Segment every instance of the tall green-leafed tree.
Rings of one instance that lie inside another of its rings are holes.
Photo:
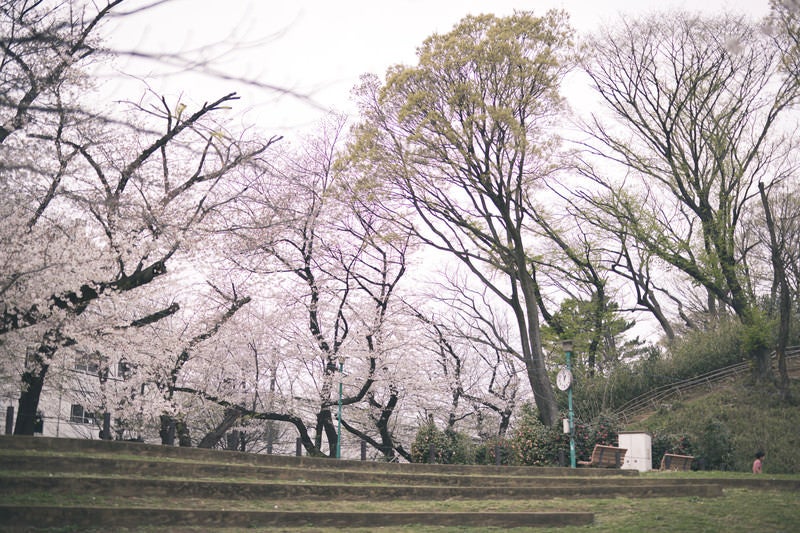
[[[398,66],[390,70],[383,86],[375,79],[367,79],[357,91],[364,120],[356,130],[354,153],[361,164],[365,187],[388,187],[411,208],[404,221],[422,241],[457,258],[504,302],[514,317],[521,343],[520,352],[542,421],[552,426],[559,417],[542,350],[536,283],[531,258],[536,246],[530,236],[531,206],[538,182],[552,172],[547,159],[556,146],[550,133],[553,119],[562,106],[557,87],[568,68],[571,31],[563,12],[550,12],[539,18],[523,11],[502,19],[488,15],[466,17],[448,34],[430,36],[418,50],[418,66]]]
[[[800,80],[783,69],[782,37],[768,35],[761,26],[733,16],[702,18],[682,12],[668,16],[660,15],[621,24],[615,29],[605,31],[590,41],[584,67],[607,109],[594,114],[586,130],[594,137],[589,150],[605,163],[585,166],[585,171],[602,189],[593,199],[594,206],[606,215],[607,229],[624,226],[642,251],[650,253],[706,291],[710,314],[733,312],[750,331],[751,351],[759,377],[769,374],[768,340],[762,335],[755,303],[756,289],[741,266],[748,251],[736,245],[746,212],[760,209],[757,183],[780,180],[790,166],[788,112],[800,95]],[[619,164],[618,174],[625,177],[615,180],[612,162]]]
[[[563,301],[558,311],[554,313],[551,321],[554,325],[543,328],[545,332],[559,337],[573,340],[576,353],[585,354],[587,368],[589,373],[602,372],[627,356],[636,355],[636,350],[641,343],[637,339],[627,342],[621,339],[622,334],[634,326],[635,322],[627,322],[619,316],[619,305],[613,301],[598,302],[596,293],[591,300],[569,298]]]

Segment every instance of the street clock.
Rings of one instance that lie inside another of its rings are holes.
[[[557,375],[556,379],[556,383],[558,388],[563,391],[569,389],[572,384],[573,377],[571,371],[565,367],[561,369]]]

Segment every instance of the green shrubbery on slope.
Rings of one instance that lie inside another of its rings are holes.
[[[689,439],[692,454],[700,459],[700,466],[716,469],[730,469],[738,471],[750,471],[755,452],[762,449],[767,455],[764,468],[765,473],[800,473],[800,457],[797,452],[800,446],[800,384],[794,379],[792,386],[792,400],[787,402],[782,400],[777,390],[770,385],[753,386],[743,379],[694,398],[672,403],[671,407],[662,409],[636,425],[634,429],[643,429],[654,435],[685,435]]]

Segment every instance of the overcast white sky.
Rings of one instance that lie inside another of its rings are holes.
[[[141,79],[131,80],[118,76],[109,78],[107,89],[124,99],[137,98],[145,82],[158,93],[198,102],[213,100],[234,90],[242,95],[239,111],[249,110],[245,121],[256,122],[263,133],[284,135],[289,140],[311,127],[324,116],[325,109],[353,112],[349,94],[361,75],[368,72],[382,77],[391,64],[416,64],[416,49],[430,34],[447,32],[466,15],[488,13],[504,16],[516,10],[529,10],[539,15],[552,8],[567,10],[578,33],[588,33],[603,23],[613,23],[621,14],[632,15],[676,9],[709,13],[731,11],[760,18],[770,13],[767,0],[338,0],[172,0],[166,4],[133,17],[126,17],[108,27],[114,48],[152,52],[176,53],[212,43],[240,44],[226,54],[214,57],[218,68],[230,74],[293,90],[311,96],[318,106],[287,96],[279,97],[273,92],[255,89],[238,82],[177,73],[164,77],[164,66],[156,63],[120,64],[120,71],[137,73]],[[132,0],[123,5],[146,5],[154,0]]]
[[[620,13],[633,14],[672,9],[700,10],[707,13],[725,11],[743,12],[759,19],[769,12],[768,0],[531,0],[281,0],[173,0],[164,5],[124,19],[109,28],[113,46],[124,49],[142,49],[152,52],[176,52],[215,42],[239,43],[235,50],[216,58],[218,67],[231,75],[249,78],[309,95],[320,107],[350,112],[349,94],[361,74],[368,72],[383,76],[387,67],[398,63],[415,64],[415,49],[432,33],[447,33],[466,14],[492,13],[503,16],[518,10],[530,10],[539,15],[554,7],[569,12],[573,26],[581,33],[589,32],[603,22],[613,22]],[[153,64],[120,66],[125,70],[132,69],[158,92],[174,95],[180,92],[196,102],[214,99],[228,92],[236,91],[242,95],[241,110],[248,109],[268,133],[291,134],[291,130],[305,128],[320,119],[325,111],[290,97],[277,97],[275,93],[246,87],[234,81],[226,82],[177,74],[167,77],[155,75],[164,69]],[[131,4],[148,4],[151,0],[135,0]],[[118,77],[108,84],[114,88],[119,82]]]

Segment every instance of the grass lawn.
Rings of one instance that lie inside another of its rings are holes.
[[[190,501],[183,499],[174,501],[176,507],[215,508],[223,505],[227,509],[258,510],[309,511],[339,510],[373,512],[387,511],[404,512],[447,511],[451,512],[510,511],[560,511],[569,510],[595,513],[595,522],[592,526],[553,528],[517,528],[508,530],[516,533],[557,531],[562,533],[583,532],[623,533],[656,532],[710,532],[741,533],[800,532],[800,493],[789,491],[773,491],[742,489],[727,489],[722,498],[620,498],[597,500],[574,500],[558,499],[539,501],[521,501],[509,500],[483,501],[458,500],[418,502],[414,501],[390,502],[371,502],[346,501],[325,503],[296,501],[267,501],[217,502],[212,500]],[[367,533],[371,531],[423,533],[475,533],[502,530],[498,528],[464,528],[421,526],[399,527],[378,527],[367,529],[349,529],[354,533]],[[282,529],[226,528],[213,530],[220,533],[238,533],[258,531],[279,531],[299,533],[331,533],[341,530],[333,528],[288,528]],[[128,506],[155,506],[170,507],[171,501],[137,498],[124,502]],[[100,498],[83,498],[76,496],[60,503],[68,505],[86,504],[88,499],[96,505],[115,505]],[[165,528],[144,527],[120,530],[132,533],[165,533]],[[170,533],[199,533],[206,530],[199,528],[171,529]],[[70,528],[61,528],[50,532],[77,532]],[[47,497],[46,505],[59,504]],[[34,503],[26,497],[21,503]]]

